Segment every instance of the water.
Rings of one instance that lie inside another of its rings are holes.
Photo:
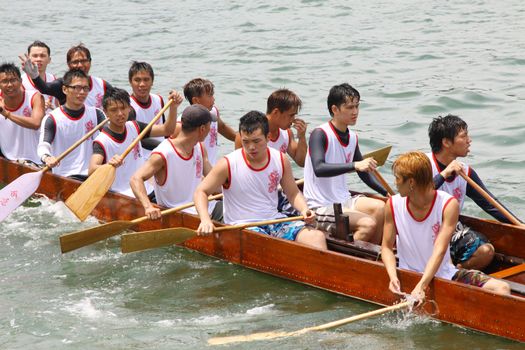
[[[0,0],[3,26],[0,61],[14,61],[35,38],[51,45],[53,61],[48,70],[61,76],[65,70],[65,52],[72,45],[82,42],[93,52],[92,73],[127,89],[127,71],[132,60],[150,61],[156,72],[154,91],[163,94],[197,76],[207,77],[215,83],[217,104],[225,121],[236,128],[238,118],[251,108],[264,111],[266,98],[274,89],[285,86],[297,92],[305,103],[300,115],[309,122],[309,130],[327,120],[326,97],[330,86],[347,81],[359,89],[363,98],[360,118],[356,127],[363,152],[391,144],[394,148],[386,166],[379,170],[392,185],[391,164],[397,155],[412,149],[428,150],[427,127],[433,116],[455,113],[467,120],[473,142],[468,160],[489,187],[519,218],[525,218],[525,190],[522,185],[525,160],[525,128],[522,115],[524,96],[525,9],[520,1],[392,2],[299,1],[203,2],[154,0],[150,1],[15,1]],[[204,348],[208,338],[218,335],[236,335],[275,330],[295,330],[372,310],[374,306],[265,275],[181,249],[172,248],[122,256],[115,239],[63,256],[59,252],[57,236],[94,224],[95,220],[80,225],[60,205],[44,200],[34,200],[35,207],[23,207],[0,226],[0,348],[146,349]],[[519,349],[523,345],[422,318],[403,320],[391,315],[344,326],[331,331],[267,342],[237,344],[234,348],[332,349],[361,348],[447,349],[452,347],[482,349]],[[468,200],[465,209],[469,215],[486,216]],[[367,190],[358,180],[351,179],[352,188]],[[231,151],[232,145],[222,139],[222,153]]]

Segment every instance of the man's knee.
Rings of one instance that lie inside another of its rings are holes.
[[[369,241],[373,239],[375,235],[377,227],[377,223],[373,218],[369,217],[364,217],[360,219],[359,219],[357,223],[357,226],[356,233],[354,236],[355,239],[366,241]]]

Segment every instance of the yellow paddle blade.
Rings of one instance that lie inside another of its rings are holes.
[[[386,147],[373,151],[363,155],[363,159],[373,157],[376,161],[378,163],[378,167],[384,165],[388,157],[391,150],[392,146],[386,146]]]
[[[101,166],[92,174],[88,178],[65,202],[66,206],[82,221],[84,221],[97,205],[107,192],[112,185],[116,175],[116,168],[109,164],[105,164]]]
[[[174,228],[170,228],[150,231],[136,232],[124,234],[121,237],[121,250],[123,253],[127,253],[162,247],[179,244],[197,235],[196,231],[182,227],[178,227]]]
[[[61,253],[66,253],[111,237],[129,228],[135,224],[134,222],[121,220],[122,221],[115,221],[94,227],[66,234],[60,236]]]

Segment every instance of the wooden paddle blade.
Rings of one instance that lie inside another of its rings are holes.
[[[363,159],[373,157],[376,161],[378,166],[383,166],[388,158],[388,157],[391,150],[392,146],[386,146],[386,147],[370,152],[364,155],[363,154]]]
[[[82,221],[84,221],[97,205],[111,187],[116,175],[116,168],[109,164],[104,164],[88,177],[86,181],[67,199],[65,203],[68,208]]]
[[[179,244],[197,235],[196,231],[187,228],[179,227],[172,228],[148,231],[128,233],[121,236],[121,250],[123,253],[127,253],[162,247]]]
[[[0,222],[4,220],[7,216],[17,208],[36,191],[41,181],[43,175],[43,171],[36,172],[31,172],[22,175],[0,190]]]
[[[60,243],[62,254],[97,242],[109,238],[134,225],[134,222],[120,220],[122,221],[115,221],[94,227],[60,236]]]

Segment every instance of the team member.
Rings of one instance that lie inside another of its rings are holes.
[[[209,80],[201,78],[197,78],[189,81],[183,88],[184,94],[190,105],[197,104],[203,105],[205,107],[209,110],[212,116],[212,122],[210,127],[210,131],[204,142],[208,154],[209,162],[213,165],[217,162],[219,149],[218,137],[218,133],[231,141],[235,141],[235,131],[221,119],[219,111],[215,105],[214,90],[214,84]],[[178,127],[175,132],[174,137],[178,134],[180,128]]]
[[[87,176],[89,163],[92,153],[92,144],[88,141],[81,144],[59,163],[55,158],[106,118],[104,113],[95,107],[87,106],[85,102],[90,89],[88,76],[81,70],[74,69],[67,72],[62,79],[62,87],[66,100],[65,104],[54,110],[45,118],[40,134],[38,149],[38,155],[45,164],[51,167],[54,174],[72,177],[83,181]],[[92,141],[97,135],[90,136]]]
[[[44,102],[41,94],[33,90],[25,90],[22,85],[22,80],[20,71],[13,63],[5,63],[0,66],[0,113],[3,117],[0,117],[0,154],[6,158],[12,160],[22,159],[31,161],[38,164],[41,163],[36,151],[39,135],[38,131],[44,116]]]
[[[295,208],[310,222],[314,220],[314,213],[309,210],[305,200],[294,181],[289,160],[281,152],[268,147],[268,135],[269,129],[267,117],[262,113],[257,111],[252,111],[240,118],[239,132],[241,136],[242,148],[238,149],[221,159],[195,191],[194,201],[201,220],[198,230],[199,234],[211,234],[215,229],[207,210],[208,196],[222,185],[223,191],[224,223],[229,224],[237,224],[285,217],[277,211],[278,200],[277,189],[279,184]],[[306,227],[302,221],[295,221],[251,228],[258,232],[289,240],[300,242],[321,249],[326,249],[326,243],[325,236],[321,231]]]
[[[181,116],[181,129],[176,138],[165,139],[158,147],[153,150],[150,157],[144,165],[135,172],[131,179],[130,184],[134,194],[144,207],[145,213],[150,219],[157,219],[161,216],[159,208],[154,207],[148,197],[144,183],[154,176],[154,190],[157,203],[166,207],[175,207],[192,202],[194,190],[211,168],[206,150],[201,143],[210,131],[211,116],[209,110],[203,106],[197,104],[185,108]],[[187,208],[184,212],[196,213],[195,208]],[[216,214],[219,219],[220,213]]]
[[[131,111],[129,120],[136,120],[145,123],[149,123],[158,113],[164,106],[163,98],[159,95],[150,93],[154,80],[154,72],[152,67],[149,63],[133,61],[128,73],[129,82],[132,88],[131,101]],[[150,137],[141,141],[144,155],[146,159],[149,158],[151,151],[163,141],[165,137]],[[166,121],[163,115],[155,124],[160,125]]]
[[[348,83],[332,86],[328,96],[327,104],[331,120],[312,131],[309,142],[309,154],[306,158],[304,173],[304,194],[311,208],[315,208],[318,226],[327,229],[334,224],[334,216],[333,203],[341,203],[344,211],[350,217],[350,230],[354,232],[354,239],[380,244],[383,225],[384,203],[380,200],[359,196],[351,196],[347,190],[345,173],[357,171],[359,176],[368,186],[386,196],[386,190],[371,177],[368,173],[376,169],[377,165],[376,161],[372,158],[363,159],[358,144],[357,134],[347,128],[356,124],[359,112],[360,93]]]
[[[85,102],[87,106],[102,107],[102,99],[106,89],[111,88],[111,85],[105,81],[95,76],[89,76],[89,72],[91,67],[91,56],[90,52],[82,43],[69,49],[66,55],[67,63],[70,70],[75,69],[82,70],[88,78],[88,83],[89,90]],[[40,78],[38,69],[27,56],[20,57],[24,71],[30,76],[38,90],[42,93],[56,97],[61,105],[65,103],[66,97],[63,89],[64,81],[60,78],[50,82],[46,82]]]
[[[144,157],[142,147],[138,143],[124,161],[120,156],[137,137],[148,125],[140,121],[128,121],[130,109],[130,97],[126,91],[118,88],[113,88],[108,90],[104,96],[103,103],[104,112],[110,121],[109,125],[105,126],[93,142],[93,154],[91,157],[89,168],[89,174],[93,173],[98,168],[103,164],[108,163],[118,168],[116,172],[116,176],[111,188],[111,190],[130,196],[134,196],[129,184],[130,177],[144,164],[146,158]],[[145,137],[169,136],[175,129],[177,114],[177,108],[183,100],[182,95],[172,90],[169,97],[175,101],[170,107],[169,117],[165,124],[157,125],[153,125]],[[149,184],[146,184],[147,194],[153,190]]]
[[[435,190],[432,178],[432,168],[429,160],[423,152],[410,152],[400,156],[395,162],[393,168],[397,188],[399,193],[388,200],[385,206],[385,222],[381,256],[387,270],[390,279],[389,288],[394,293],[401,294],[401,287],[396,270],[396,259],[393,249],[396,243],[399,268],[419,272],[423,274],[420,280],[412,291],[412,295],[422,301],[425,297],[425,290],[434,276],[477,286],[498,294],[509,295],[510,291],[509,285],[505,282],[494,279],[476,270],[457,269],[451,262],[449,246],[459,215],[459,204],[454,197],[442,191]]]
[[[468,134],[468,126],[460,117],[452,115],[433,119],[429,127],[428,131],[432,152],[426,155],[431,161],[435,187],[452,195],[459,201],[461,210],[466,196],[470,197],[483,210],[501,222],[510,223],[506,217],[501,213],[459,175],[461,171],[468,175],[475,182],[489,193],[476,172],[469,166],[458,161],[457,157],[466,157],[469,152],[471,140]],[[494,248],[485,236],[459,222],[452,237],[451,248],[451,253],[454,264],[458,267],[481,270],[490,264],[494,255]]]
[[[53,74],[46,72],[47,67],[51,60],[51,51],[48,45],[41,41],[35,41],[29,45],[27,50],[27,54],[32,63],[37,66],[40,78],[45,82],[51,82],[57,79]],[[38,90],[33,81],[26,73],[22,73],[22,84],[26,90]],[[45,103],[45,108],[46,112],[49,112],[58,106],[56,99],[48,95],[43,95]]]

